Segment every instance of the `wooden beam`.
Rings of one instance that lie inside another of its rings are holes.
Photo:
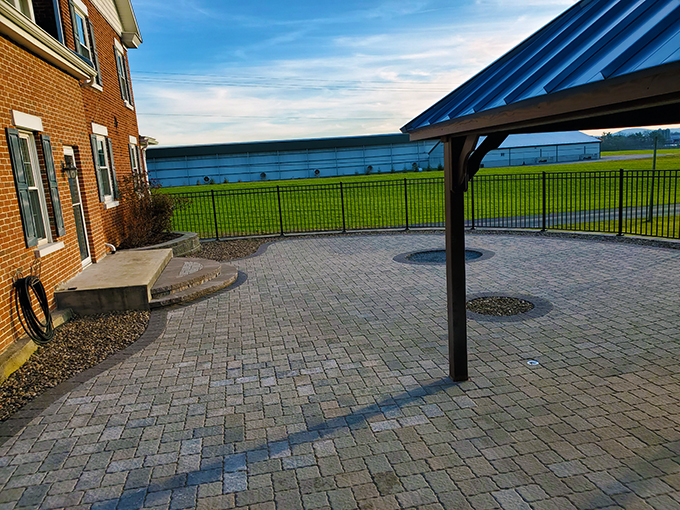
[[[467,187],[467,165],[470,154],[477,144],[477,137],[468,136],[444,140],[444,162],[446,218],[446,253],[448,331],[449,375],[453,381],[464,381],[468,379],[467,353],[466,301],[465,252],[464,212],[464,194]]]
[[[473,152],[469,159],[467,173],[469,179],[472,179],[478,171],[480,167],[482,159],[492,150],[497,149],[509,135],[506,133],[494,133],[487,136],[481,144]]]

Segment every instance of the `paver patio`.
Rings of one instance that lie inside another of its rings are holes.
[[[550,302],[554,308],[543,316],[520,321],[469,320],[470,381],[458,385],[447,380],[445,266],[407,265],[392,260],[406,251],[444,247],[442,234],[410,234],[290,239],[270,245],[264,254],[233,263],[249,277],[241,285],[192,305],[169,310],[164,334],[115,366],[74,387],[0,447],[0,508],[272,508],[583,509],[587,508],[680,509],[680,250],[579,240],[507,235],[468,235],[467,246],[493,251],[495,256],[467,264],[468,294],[500,293],[536,296]]]

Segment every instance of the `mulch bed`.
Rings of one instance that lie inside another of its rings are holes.
[[[195,257],[208,259],[222,262],[242,258],[254,254],[261,245],[274,241],[270,238],[258,239],[244,239],[225,241],[212,241],[200,243],[202,247],[200,251],[193,255]]]
[[[534,305],[530,302],[522,299],[502,296],[479,297],[471,300],[466,303],[466,309],[475,313],[494,316],[510,316],[528,312],[534,308]]]

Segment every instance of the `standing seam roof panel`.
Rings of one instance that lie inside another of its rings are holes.
[[[559,91],[566,90],[597,81],[601,81],[680,60],[680,0],[582,0],[529,38],[402,128],[404,133],[469,115]]]

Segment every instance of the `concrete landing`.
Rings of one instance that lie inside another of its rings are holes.
[[[121,251],[108,256],[100,262],[87,267],[84,271],[72,279],[58,286],[55,295],[59,309],[71,308],[76,314],[87,315],[124,310],[148,310],[152,287],[173,256],[172,248],[143,251]]]

